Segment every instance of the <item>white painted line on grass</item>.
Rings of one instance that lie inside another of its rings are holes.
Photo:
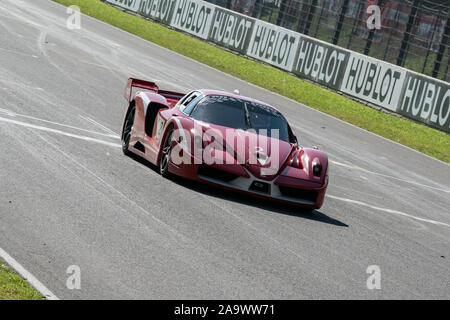
[[[35,277],[28,271],[19,263],[5,251],[0,247],[0,257],[20,275],[33,287],[42,295],[48,300],[59,300],[59,298],[54,294],[44,285]]]

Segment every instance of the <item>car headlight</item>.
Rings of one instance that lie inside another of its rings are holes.
[[[301,150],[294,152],[291,158],[288,163],[289,166],[300,169],[303,169],[302,157],[304,153],[304,151],[303,149]]]

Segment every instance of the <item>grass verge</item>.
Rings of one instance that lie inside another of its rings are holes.
[[[52,0],[66,6],[73,5],[79,6],[82,12],[145,39],[244,80],[282,95],[365,129],[412,148],[448,163],[450,162],[450,136],[445,133],[414,122],[403,119],[372,109],[346,97],[295,77],[275,68],[234,54],[187,35],[150,21],[125,13],[97,0]]]
[[[2,263],[0,258],[0,300],[45,300],[42,296],[23,279],[15,273],[10,270],[7,266]]]

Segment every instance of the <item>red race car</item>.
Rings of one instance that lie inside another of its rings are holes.
[[[310,209],[317,209],[322,206],[328,182],[328,156],[315,148],[303,148],[298,145],[297,140],[284,116],[274,108],[262,102],[242,96],[238,92],[230,93],[214,90],[196,90],[186,94],[162,90],[153,82],[129,78],[124,95],[128,102],[121,135],[124,155],[137,154],[159,167],[161,175],[166,177],[170,174],[240,192],[285,203],[293,204]],[[133,94],[134,88],[145,89]]]

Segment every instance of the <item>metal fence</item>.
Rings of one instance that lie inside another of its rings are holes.
[[[386,0],[205,0],[212,3],[319,39],[358,52],[446,81],[450,80],[449,66],[450,62],[450,1],[440,0],[414,0],[408,1]],[[373,16],[373,12],[368,10],[371,5],[377,5],[380,10],[380,29],[369,28],[373,21],[373,18],[368,25],[368,19]]]

